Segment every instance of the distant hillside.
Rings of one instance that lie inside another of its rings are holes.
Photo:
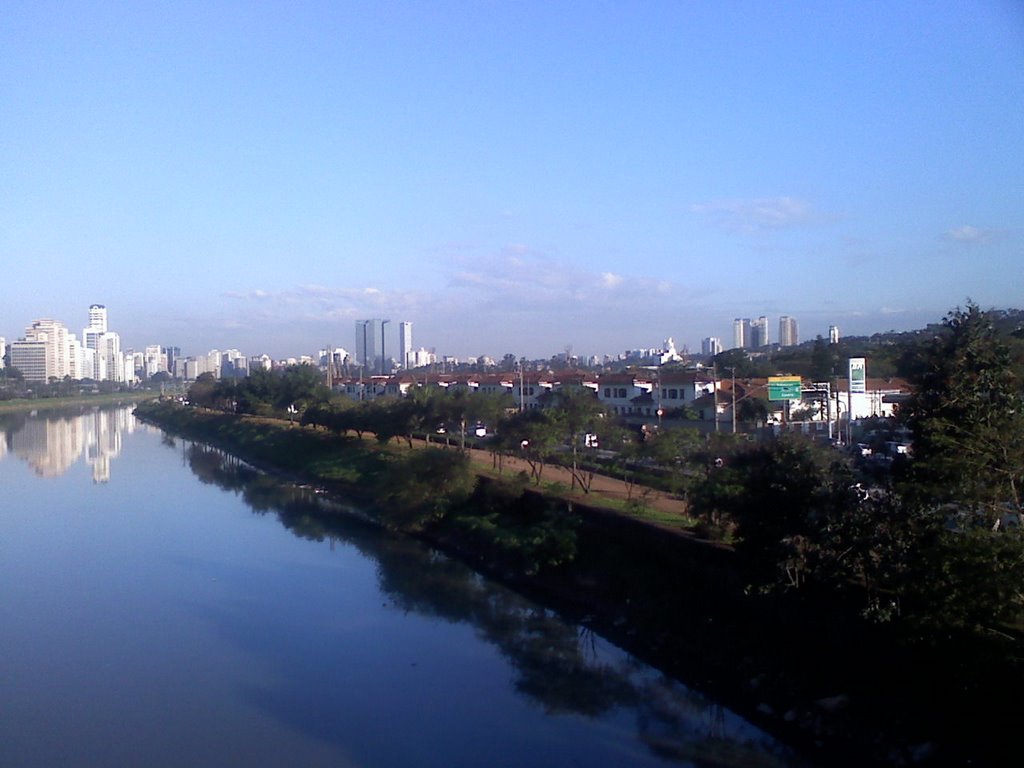
[[[901,332],[889,331],[868,336],[850,336],[833,345],[820,336],[795,346],[757,351],[729,350],[715,356],[714,360],[720,371],[734,369],[737,376],[768,376],[780,373],[798,375],[815,380],[823,380],[845,375],[848,357],[863,357],[867,359],[868,375],[881,378],[898,377],[913,379],[918,371],[917,353],[922,343],[945,331],[940,319],[922,329]],[[1012,352],[1018,373],[1024,381],[1024,309],[995,309],[987,313]]]

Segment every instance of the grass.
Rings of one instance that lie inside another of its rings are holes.
[[[376,486],[401,461],[420,449],[418,445],[411,450],[405,440],[394,439],[383,445],[372,436],[339,435],[271,417],[234,415],[153,403],[144,407],[159,412],[158,422],[170,425],[187,437],[212,443],[240,453],[248,459],[303,476],[314,482],[337,483],[349,486]],[[598,491],[583,493],[561,480],[542,479],[540,486],[529,484],[529,488],[547,497],[627,517],[664,528],[681,531],[694,529],[697,522],[687,515],[659,509],[645,500],[651,489],[636,486],[630,499],[607,495]],[[476,476],[505,481],[516,474],[507,469],[500,473],[489,461],[474,461],[470,469]]]
[[[137,391],[138,392],[120,392],[89,395],[78,395],[65,397],[27,398],[21,398],[4,401],[0,401],[0,413],[52,410],[66,407],[100,405],[123,402],[135,402],[158,398],[158,393]]]

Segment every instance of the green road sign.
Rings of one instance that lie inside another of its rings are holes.
[[[797,376],[769,377],[768,382],[768,397],[769,401],[797,400],[801,398],[801,378]]]

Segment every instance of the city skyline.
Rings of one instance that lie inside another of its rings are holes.
[[[653,346],[670,337],[695,352],[705,337],[731,340],[734,317],[768,318],[796,317],[804,341],[840,326],[844,336],[923,327],[971,298],[984,307],[1014,307],[1024,292],[1019,262],[1024,230],[1024,101],[1024,10],[1011,2],[874,4],[838,2],[774,6],[661,3],[567,7],[533,2],[484,6],[467,2],[398,6],[267,3],[256,15],[220,3],[126,8],[80,3],[54,5],[14,1],[5,7],[0,78],[0,260],[5,286],[0,335],[16,340],[27,323],[99,302],[115,308],[124,348],[170,343],[189,350],[240,348],[284,358],[350,339],[355,320],[376,317],[414,323],[418,343],[458,357],[511,353],[539,359],[570,347],[582,357]]]
[[[135,381],[134,370],[144,371],[146,377],[163,370],[188,379],[208,371],[220,376],[224,365],[233,373],[248,371],[250,364],[270,368],[273,363],[307,362],[327,364],[324,360],[333,359],[335,365],[347,364],[382,374],[444,362],[474,362],[487,359],[493,364],[505,356],[490,349],[475,355],[453,355],[435,347],[412,349],[412,322],[377,318],[356,320],[351,344],[329,344],[314,351],[316,345],[284,355],[271,356],[258,345],[244,352],[235,347],[184,350],[176,344],[159,343],[121,349],[119,333],[108,330],[107,306],[94,303],[89,306],[87,323],[80,340],[66,323],[52,316],[31,320],[22,333],[9,338],[0,334],[0,368],[4,367],[3,354],[11,352],[10,366],[18,368],[26,379],[45,380],[48,376],[72,374],[71,378],[93,378],[98,381]],[[800,344],[797,317],[779,315],[779,337],[773,341],[768,332],[769,317],[733,318],[733,344],[724,344],[719,337],[703,337],[698,349],[680,351],[692,357],[709,357],[731,349],[754,351],[766,347],[786,347]],[[679,359],[672,336],[657,347],[634,346],[598,354],[575,355],[571,347],[527,359],[571,358],[587,364],[664,356],[669,361]],[[833,324],[828,327],[828,335],[802,340],[810,343],[820,338],[836,345],[840,340],[840,328]],[[47,339],[57,339],[57,348],[47,343]],[[176,360],[182,367],[179,372],[174,364]],[[395,329],[386,335],[389,324]]]

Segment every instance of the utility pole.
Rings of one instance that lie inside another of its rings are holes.
[[[718,405],[719,401],[718,394],[717,364],[715,364],[712,369],[713,377],[713,389],[714,411],[714,430],[717,434],[719,431]]]
[[[735,436],[737,432],[736,391],[735,367],[730,368],[731,376],[731,386],[732,392],[731,396],[732,432]]]
[[[519,407],[519,412],[523,413],[525,408],[524,401],[524,364],[525,358],[520,358],[519,363]]]

